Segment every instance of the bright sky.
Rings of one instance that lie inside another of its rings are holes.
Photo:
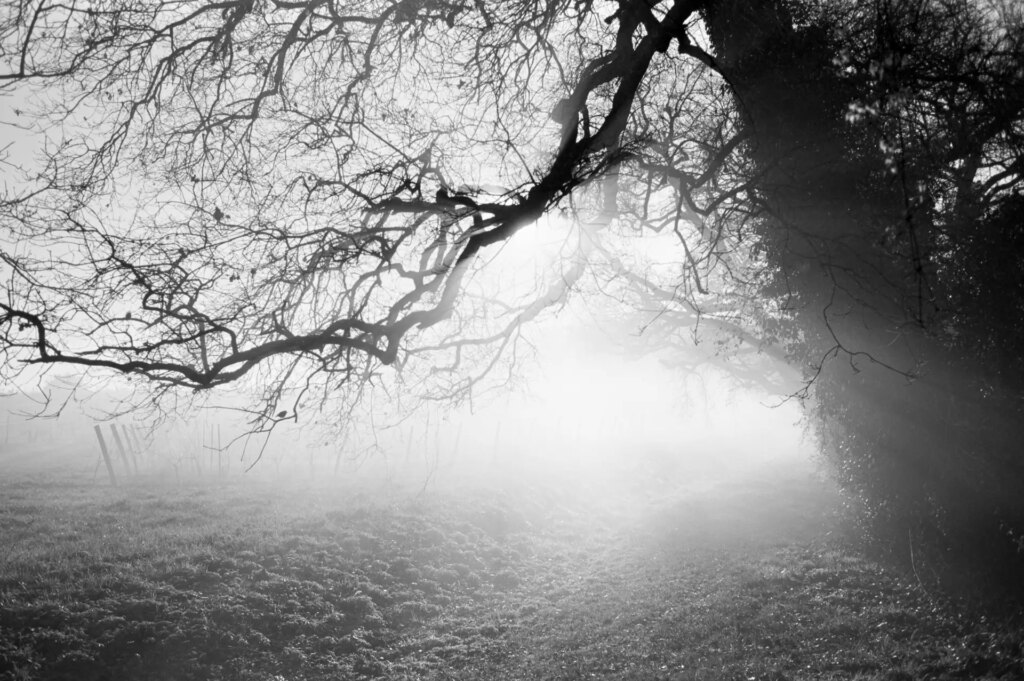
[[[490,398],[450,414],[413,419],[404,427],[378,434],[378,451],[393,464],[413,458],[453,469],[501,460],[524,466],[620,470],[624,464],[651,459],[724,461],[733,466],[751,458],[807,454],[808,446],[802,442],[797,405],[790,403],[776,409],[779,397],[731,391],[726,377],[712,369],[688,376],[665,366],[654,356],[634,356],[622,347],[637,330],[624,328],[616,319],[597,319],[586,303],[578,299],[559,314],[531,324],[526,335],[540,352],[523,367],[520,390]],[[576,243],[575,229],[555,213],[518,233],[514,239],[484,255],[495,260],[476,283],[484,290],[500,290],[507,301],[528,295],[554,274]],[[270,439],[269,459],[289,459],[323,441],[304,424],[284,427]],[[0,143],[9,144],[9,159],[26,166],[36,139],[8,126],[0,126]],[[651,261],[672,261],[673,239],[650,237],[633,241],[634,256]],[[2,119],[16,122],[13,99],[6,99]],[[166,454],[189,447],[194,443],[176,442]],[[337,442],[320,451],[327,458],[333,458]],[[250,444],[246,456],[251,461],[259,445]],[[208,423],[219,418],[214,415],[194,420]]]
[[[535,357],[524,359],[515,389],[479,398],[457,410],[425,412],[394,428],[372,430],[365,421],[355,439],[345,442],[310,427],[308,413],[300,424],[283,423],[270,439],[261,470],[273,474],[293,468],[301,474],[313,457],[329,470],[339,451],[345,459],[372,451],[368,471],[389,474],[402,469],[421,476],[499,469],[528,473],[580,473],[613,477],[655,470],[661,476],[685,469],[737,470],[752,462],[782,458],[807,460],[811,446],[804,441],[799,406],[792,401],[779,406],[781,397],[736,389],[722,371],[708,365],[690,373],[669,367],[656,355],[636,353],[636,329],[614,316],[614,305],[577,295],[560,312],[542,317],[527,327],[526,339],[538,349]],[[504,247],[486,276],[500,279],[504,296],[524,294],[555,266],[572,230],[566,221],[550,218],[525,230]],[[212,428],[226,415],[206,412],[161,440],[161,457],[169,459],[212,446]],[[78,422],[78,442],[92,444],[91,421]],[[256,438],[247,445],[243,460],[251,463],[263,442]],[[377,425],[390,423],[383,406],[376,408]],[[220,441],[226,444],[234,430],[225,424]],[[234,461],[243,458],[240,443],[229,452]],[[664,243],[656,253],[665,258]],[[641,240],[637,248],[650,250]]]

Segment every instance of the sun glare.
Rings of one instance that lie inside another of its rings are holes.
[[[488,295],[499,297],[501,301],[511,305],[530,301],[561,277],[565,269],[575,260],[580,238],[578,226],[569,218],[556,214],[545,214],[542,218],[522,228],[511,238],[482,253],[480,265],[473,279],[473,284]]]

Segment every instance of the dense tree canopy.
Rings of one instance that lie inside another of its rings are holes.
[[[0,17],[0,83],[9,99],[9,121],[46,147],[32,162],[12,155],[0,214],[5,297],[0,303],[0,344],[8,377],[32,367],[66,365],[111,370],[148,379],[157,398],[249,380],[263,391],[257,412],[266,422],[332,396],[350,397],[391,367],[411,372],[438,394],[458,394],[513,352],[520,327],[590,279],[635,313],[659,344],[692,340],[749,380],[752,356],[786,362],[802,373],[824,447],[849,488],[861,493],[873,517],[981,516],[1012,540],[1024,529],[1018,448],[1024,383],[1024,244],[1020,223],[1024,177],[1024,29],[1016,4],[967,0],[509,0],[258,0],[136,3],[97,0],[71,3],[11,2]],[[523,285],[509,286],[484,276],[504,245],[530,225],[563,237],[555,258],[537,255]],[[660,260],[621,249],[622,243],[640,234],[672,237]],[[965,478],[991,503],[971,510],[951,504]]]

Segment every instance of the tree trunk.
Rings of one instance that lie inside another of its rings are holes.
[[[905,187],[887,165],[876,139],[846,123],[846,114],[857,93],[832,62],[837,49],[827,27],[793,22],[797,5],[783,0],[710,0],[704,15],[717,61],[731,85],[751,137],[763,216],[761,227],[767,258],[780,274],[773,295],[792,293],[790,301],[798,310],[804,368],[815,381],[815,413],[841,482],[867,501],[875,529],[906,539],[906,528],[926,526],[944,543],[964,549],[963,537],[980,538],[986,547],[1011,555],[1012,540],[1024,530],[1024,473],[1018,453],[1024,434],[1016,393],[996,394],[989,387],[998,384],[999,368],[946,346],[929,325],[929,311],[921,293],[931,274],[924,255],[906,259],[903,240],[924,239],[908,216]]]

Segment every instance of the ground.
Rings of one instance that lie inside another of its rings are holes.
[[[362,485],[297,480],[284,485],[262,480],[180,481],[169,487],[143,477],[113,489],[101,478],[19,475],[0,481],[0,680],[228,679],[270,681],[313,679],[618,679],[774,681],[805,679],[1024,679],[1024,633],[1009,622],[990,620],[923,586],[921,581],[871,562],[843,530],[839,496],[808,467],[762,462],[725,478],[656,469],[631,477],[498,475],[489,480]]]

